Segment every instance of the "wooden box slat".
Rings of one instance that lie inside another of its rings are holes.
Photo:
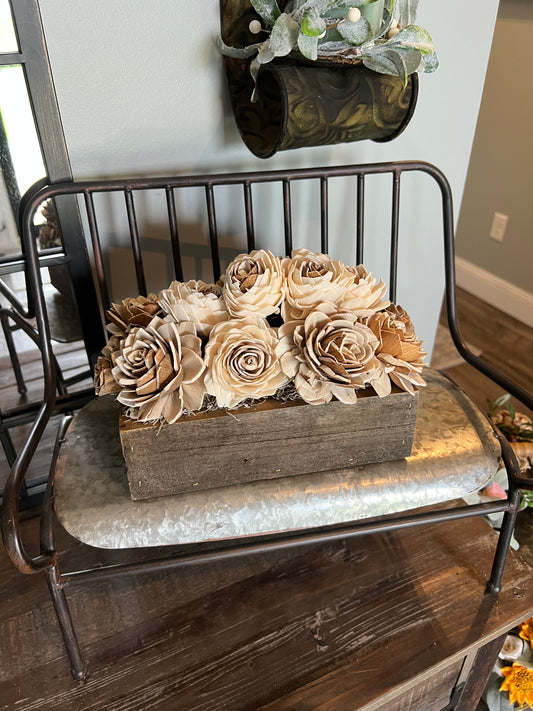
[[[309,405],[300,400],[286,402],[270,399],[230,411],[218,410],[190,415],[172,424],[146,425],[120,416],[120,437],[126,465],[131,496],[135,500],[175,494],[187,491],[233,485],[256,480],[277,478],[403,458],[411,453],[418,399],[404,392],[397,391],[385,398],[369,395],[360,397],[356,405],[345,405],[338,401],[316,406]]]

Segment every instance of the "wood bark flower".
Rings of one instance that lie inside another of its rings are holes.
[[[157,300],[158,298],[155,294],[151,293],[146,297],[140,295],[136,297],[129,297],[118,303],[113,303],[111,308],[106,311],[106,316],[109,321],[106,327],[109,332],[115,335],[124,336],[130,326],[147,326],[153,318],[161,313],[161,308]]]
[[[339,304],[342,309],[353,312],[360,318],[367,317],[390,306],[390,301],[383,298],[387,290],[386,284],[381,279],[378,284],[372,274],[361,264],[356,267],[346,266],[345,268],[350,280],[347,286],[346,291]]]
[[[284,293],[284,279],[281,259],[273,255],[270,251],[260,250],[254,250],[248,254],[240,254],[229,265],[223,278],[223,291],[226,308],[233,317],[239,318],[249,316],[256,316],[265,317],[271,314],[279,312],[279,306],[283,299]]]
[[[376,336],[379,342],[376,353],[381,366],[380,375],[372,382],[372,386],[380,398],[391,393],[391,382],[414,396],[415,387],[423,387],[425,383],[420,374],[426,365],[422,360],[426,354],[422,347],[422,343],[418,340],[412,323],[408,315],[403,308],[393,304],[385,311],[379,312],[366,319],[366,323]]]
[[[339,303],[344,296],[347,288],[353,280],[353,276],[341,262],[332,260],[328,255],[312,252],[306,249],[300,249],[292,252],[292,257],[284,260],[283,265],[286,283],[285,300],[282,305],[282,317],[285,322],[305,319],[315,308],[319,304],[328,301],[335,304]]]
[[[192,411],[201,408],[205,390],[203,380],[205,367],[201,354],[201,342],[192,323],[176,323],[156,317],[145,327],[132,327],[120,345],[120,349],[113,354],[112,376],[121,388],[116,399],[125,406],[131,419],[147,422],[164,421],[170,423],[178,420],[184,408]]]
[[[224,303],[222,288],[215,284],[208,284],[200,280],[191,280],[187,282],[173,281],[170,286],[159,294],[158,301],[164,313],[171,316],[178,323],[189,321],[195,323],[198,335],[207,339],[214,325],[229,318],[229,314]]]
[[[205,360],[207,367],[205,381],[207,393],[215,396],[219,407],[231,408],[248,398],[260,398],[274,395],[278,389],[287,382],[275,350],[278,343],[277,332],[262,318],[246,317],[241,319],[232,319],[221,323],[213,328],[205,350]]]
[[[374,379],[379,372],[379,363],[374,355],[379,342],[372,331],[351,313],[340,311],[330,303],[320,304],[303,322],[294,321],[284,324],[279,329],[280,343],[278,350],[283,370],[288,377],[294,379],[294,386],[304,401],[312,405],[328,402],[334,397],[346,404],[356,403],[357,397],[356,390],[363,388]]]

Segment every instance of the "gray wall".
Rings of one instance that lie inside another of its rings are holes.
[[[225,105],[222,64],[211,40],[219,28],[219,0],[83,0],[39,0],[60,110],[75,178],[117,175],[267,168],[406,159],[422,159],[436,164],[449,176],[457,207],[461,201],[498,4],[497,0],[450,0],[445,6],[432,0],[422,2],[418,20],[432,32],[442,65],[436,74],[421,76],[419,103],[412,123],[401,137],[389,144],[363,142],[333,147],[303,149],[279,154],[265,162],[252,156],[241,142]],[[443,282],[442,261],[434,259],[435,246],[429,238],[439,231],[440,205],[435,191],[413,180],[406,188],[406,220],[402,240],[406,276],[399,289],[401,304],[410,311],[419,334],[431,350],[441,302]],[[376,275],[387,277],[386,261],[376,227],[376,240],[365,261]],[[335,211],[340,224],[350,224],[353,206],[339,194]],[[382,209],[381,198],[389,193],[389,186],[374,191],[376,221]],[[333,242],[331,253],[343,259],[342,246]],[[272,202],[270,212],[280,212],[280,204]],[[367,231],[375,228],[371,219]]]
[[[533,180],[533,80],[531,70],[533,63],[533,4],[527,0],[502,0],[496,26],[478,122],[457,230],[457,255],[468,262],[462,285],[503,309],[513,313],[521,297],[526,312],[522,315],[527,321],[528,293],[533,298],[533,238],[532,215]],[[489,238],[494,211],[510,216],[502,243]],[[473,265],[488,273],[478,272],[468,265]],[[533,319],[533,299],[529,307]],[[491,276],[495,277],[491,289]],[[517,289],[528,292],[522,295]]]

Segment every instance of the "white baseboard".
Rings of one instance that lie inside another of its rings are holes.
[[[459,287],[492,305],[496,308],[510,315],[533,329],[533,294],[526,291],[457,256],[456,258],[456,280]]]

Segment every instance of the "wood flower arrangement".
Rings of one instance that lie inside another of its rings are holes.
[[[361,265],[352,268],[323,254],[300,249],[284,260],[263,249],[237,256],[216,285],[200,281],[174,282],[159,294],[129,298],[107,311],[111,336],[96,365],[95,386],[98,395],[113,394],[123,407],[120,429],[132,498],[146,498],[198,488],[213,487],[402,458],[410,454],[416,417],[417,389],[423,385],[424,351],[405,310],[385,299],[386,287]]]

